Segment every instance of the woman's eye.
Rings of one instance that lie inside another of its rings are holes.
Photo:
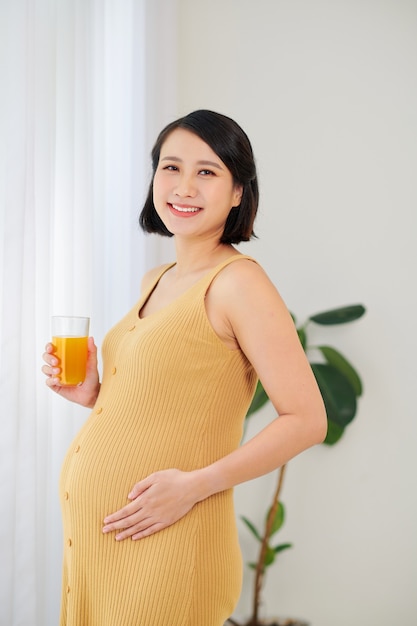
[[[214,172],[210,171],[212,170],[205,169],[204,170],[200,170],[200,172],[198,172],[204,176],[207,176],[214,175]]]
[[[168,165],[163,169],[170,171],[176,171],[178,170],[177,166],[173,165]]]

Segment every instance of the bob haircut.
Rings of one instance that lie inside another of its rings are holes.
[[[231,173],[235,186],[241,186],[243,190],[240,205],[232,208],[227,218],[220,242],[227,244],[237,244],[255,237],[253,226],[257,211],[259,200],[259,193],[255,161],[250,141],[246,134],[236,122],[230,118],[215,112],[207,110],[197,110],[169,124],[161,131],[151,152],[153,173],[147,196],[139,218],[139,224],[145,232],[158,234],[169,237],[174,236],[165,226],[156,211],[153,200],[153,183],[156,170],[158,166],[162,145],[170,134],[177,129],[185,129],[200,137],[215,152]]]

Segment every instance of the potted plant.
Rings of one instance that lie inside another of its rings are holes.
[[[293,316],[299,338],[310,362],[314,374],[323,397],[328,419],[328,431],[324,444],[333,445],[339,441],[347,427],[357,414],[357,399],[362,395],[362,382],[356,370],[346,358],[336,349],[327,345],[311,346],[308,340],[308,329],[312,323],[326,326],[349,323],[360,318],[365,312],[363,305],[357,304],[330,310],[310,316],[303,325],[297,327],[297,319]],[[272,539],[282,526],[285,518],[285,508],[280,498],[287,466],[283,465],[278,471],[277,482],[271,503],[267,510],[264,527],[260,532],[248,518],[242,516],[243,522],[259,544],[259,554],[256,562],[247,564],[255,571],[252,613],[251,617],[242,625],[230,617],[227,623],[235,626],[307,626],[306,622],[293,619],[264,621],[259,616],[263,584],[267,568],[273,564],[280,553],[291,547],[290,543],[272,544]],[[247,419],[256,412],[268,401],[268,396],[259,381],[252,403],[247,414]]]

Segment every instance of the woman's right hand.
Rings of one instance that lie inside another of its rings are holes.
[[[59,362],[54,353],[55,349],[52,343],[47,344],[43,355],[43,359],[47,365],[42,365],[42,371],[46,376],[46,385],[56,393],[69,400],[89,408],[93,407],[97,398],[100,388],[97,360],[97,348],[92,337],[88,337],[88,352],[86,377],[84,382],[76,386],[65,386],[61,384],[59,377],[60,371]]]

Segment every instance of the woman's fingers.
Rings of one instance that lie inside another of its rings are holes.
[[[124,528],[126,528],[141,521],[140,516],[141,507],[139,497],[122,508],[104,519],[104,523],[103,532],[105,533]]]
[[[187,514],[199,499],[195,472],[186,472],[175,469],[169,469],[157,472],[149,476],[135,485],[128,496],[132,501],[104,519],[103,532],[121,531],[115,536],[119,540],[129,537],[140,538],[151,534],[169,526],[177,521]]]
[[[100,387],[98,370],[97,365],[97,348],[92,337],[88,337],[88,350],[86,376],[85,381],[81,384],[74,386],[68,386],[62,385],[60,378],[61,371],[60,362],[55,353],[55,347],[51,342],[47,343],[42,357],[45,363],[42,367],[41,370],[46,377],[46,385],[53,391],[65,398],[89,408],[93,407],[98,395]]]

